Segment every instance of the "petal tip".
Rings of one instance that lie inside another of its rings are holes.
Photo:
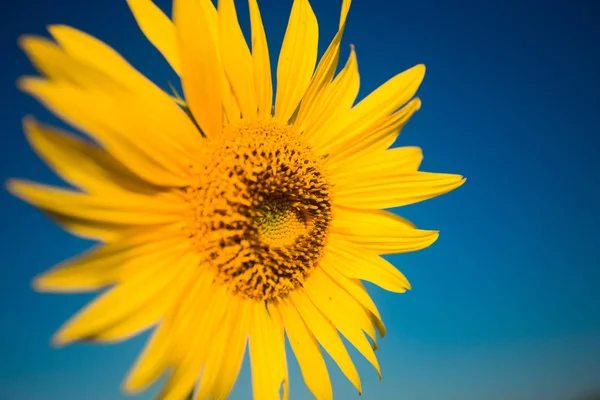
[[[29,34],[24,34],[26,35],[22,35],[17,38],[17,44],[20,49],[27,53],[28,53],[29,49],[28,48],[30,44],[34,38],[34,36]]]
[[[56,30],[60,30],[63,25],[57,24],[50,24],[46,26],[46,29],[49,33],[53,34]]]
[[[16,84],[17,89],[23,92],[31,95],[34,94],[36,85],[46,80],[40,77],[30,76],[24,76],[17,79]]]
[[[24,131],[28,131],[36,127],[37,125],[37,120],[34,116],[30,115],[26,115],[22,120],[22,124]]]
[[[73,341],[73,339],[69,339],[64,333],[63,329],[62,329],[54,335],[51,339],[51,343],[53,347],[57,348],[61,348],[64,347],[69,344]]]
[[[36,119],[32,116],[28,115],[22,119],[22,128],[29,143],[35,150],[35,145],[36,139],[40,138],[41,134],[39,130],[39,125]]]
[[[13,178],[9,178],[5,183],[5,187],[8,192],[12,195],[16,197],[21,198],[21,189],[22,183],[20,180]]]
[[[61,290],[60,280],[57,281],[53,275],[52,270],[50,271],[44,272],[36,276],[32,279],[31,284],[32,289],[38,292],[46,293],[67,292],[77,292],[74,290],[68,290],[68,288]]]
[[[135,382],[134,376],[129,375],[125,378],[121,384],[121,388],[122,392],[128,395],[134,395],[139,393],[143,390],[142,389],[140,384]]]
[[[43,292],[47,291],[47,285],[45,282],[45,277],[43,273],[42,275],[36,276],[31,282],[31,286],[35,291],[39,292]]]
[[[454,190],[462,186],[466,181],[466,177],[459,175],[455,175],[456,182],[454,184],[452,190]]]
[[[420,98],[416,97],[413,101],[414,101],[414,106],[415,112],[420,110],[422,106],[422,102]]]
[[[58,35],[59,36],[63,33],[68,30],[72,30],[73,28],[63,24],[51,24],[46,26],[47,31],[48,31],[56,40]]]
[[[421,64],[423,63],[415,65],[412,69],[414,70],[415,74],[417,74],[422,77],[424,76],[426,72],[426,68],[425,64]]]
[[[431,231],[429,243],[429,246],[436,242],[438,240],[440,232],[437,230],[433,230],[435,231]]]

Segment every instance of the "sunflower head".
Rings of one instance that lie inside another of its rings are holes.
[[[333,393],[321,346],[333,359],[360,394],[361,381],[340,334],[380,372],[375,354],[377,335],[386,335],[381,316],[361,281],[367,281],[397,293],[411,288],[405,276],[380,255],[421,250],[437,240],[438,231],[424,230],[384,208],[408,205],[451,191],[465,182],[460,175],[419,172],[423,152],[417,147],[389,148],[421,103],[414,97],[426,70],[421,64],[395,76],[357,103],[359,73],[353,46],[345,65],[336,73],[350,0],[342,0],[339,28],[317,64],[318,24],[308,0],[294,0],[276,67],[277,91],[273,92],[270,56],[257,0],[248,0],[251,26],[250,49],[238,22],[233,0],[219,0],[216,8],[210,0],[174,0],[172,20],[149,0],[127,0],[140,28],[180,77],[183,96],[173,97],[143,76],[107,44],[72,27],[50,26],[51,40],[33,36],[22,37],[21,45],[42,76],[21,78],[19,86],[91,140],[26,119],[23,126],[34,150],[74,189],[63,189],[20,180],[9,181],[8,188],[15,195],[41,209],[71,233],[99,241],[94,248],[38,276],[34,283],[37,290],[66,292],[102,290],[102,294],[61,328],[53,340],[60,345],[82,340],[113,343],[151,328],[154,333],[123,385],[127,392],[140,392],[166,373],[168,377],[159,397],[164,400],[180,400],[193,391],[194,399],[226,399],[235,383],[247,345],[251,362],[254,399],[267,400],[289,397],[285,335],[298,361],[304,380],[317,399],[332,399]]]

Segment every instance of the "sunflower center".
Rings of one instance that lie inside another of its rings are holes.
[[[291,245],[295,242],[298,237],[306,233],[308,228],[307,224],[309,221],[303,213],[284,199],[279,199],[275,198],[266,201],[259,207],[256,218],[256,222],[258,226],[258,236],[261,241],[273,247],[281,247]]]
[[[193,183],[186,188],[186,198],[190,206],[188,233],[194,247],[202,256],[202,266],[215,270],[217,282],[228,286],[235,294],[261,301],[275,301],[301,286],[306,278],[317,266],[324,248],[331,216],[331,204],[328,184],[322,172],[322,164],[299,134],[290,127],[276,124],[228,127],[220,137],[210,141],[195,168]]]

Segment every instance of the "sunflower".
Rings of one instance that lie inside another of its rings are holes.
[[[362,382],[340,336],[340,332],[381,374],[375,352],[377,331],[382,338],[386,333],[381,317],[361,281],[367,281],[393,292],[403,292],[411,287],[405,277],[380,255],[420,250],[434,243],[438,231],[419,230],[407,220],[382,209],[415,203],[454,190],[465,181],[460,175],[418,172],[423,153],[416,147],[389,148],[406,122],[420,107],[420,99],[413,98],[426,72],[422,64],[396,75],[356,104],[359,77],[354,47],[341,71],[336,74],[341,41],[351,0],[343,0],[338,32],[317,65],[318,23],[307,0],[294,0],[277,65],[276,90],[273,94],[269,52],[257,0],[249,0],[251,50],[239,26],[233,0],[219,0],[216,8],[210,0],[175,0],[172,21],[149,0],[127,0],[141,30],[181,78],[182,96],[158,88],[105,43],[68,26],[49,26],[53,40],[26,35],[19,42],[43,77],[23,77],[17,85],[70,125],[88,136],[89,140],[25,118],[23,127],[33,148],[73,189],[53,187],[17,179],[7,183],[11,193],[39,208],[74,235],[99,241],[96,247],[45,272],[34,280],[35,289],[52,292],[104,291],[99,297],[65,324],[52,339],[60,346],[78,341],[117,342],[153,327],[153,334],[123,384],[125,392],[141,392],[167,372],[160,399],[183,400],[192,390],[194,398],[226,399],[235,383],[248,343],[254,399],[266,400],[289,396],[284,334],[288,339],[307,386],[317,399],[332,399],[333,393],[321,346],[360,393]]]

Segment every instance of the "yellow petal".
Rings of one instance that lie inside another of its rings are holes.
[[[25,78],[19,82],[21,89],[37,98],[38,100],[61,118],[94,138],[112,155],[136,174],[151,183],[163,186],[182,186],[188,183],[189,165],[194,161],[191,153],[182,150],[175,145],[170,137],[171,128],[162,131],[164,125],[153,122],[162,115],[159,111],[152,116],[152,111],[141,106],[135,97],[124,92],[116,93],[111,91],[110,80],[104,89],[99,87],[102,82],[98,82],[98,88],[80,88],[65,82],[51,82],[33,78]]]
[[[215,10],[210,0],[174,0],[174,21],[176,26],[181,59],[181,77],[183,89],[189,107],[196,120],[207,137],[215,137],[220,134],[223,124],[223,106],[221,88],[223,74],[219,52],[218,33],[214,22],[209,14]]]
[[[248,335],[251,315],[251,302],[235,298],[231,302],[226,316],[215,336],[214,344],[211,348],[199,382],[194,393],[194,399],[201,399],[210,398],[214,400],[226,400],[238,377],[244,354]]]
[[[315,280],[311,282],[312,288],[319,287],[324,290],[327,287],[327,291],[323,293],[324,297],[321,299],[326,299],[333,304],[331,305],[337,308],[348,316],[352,316],[351,321],[354,330],[363,331],[373,340],[374,344],[373,349],[376,349],[376,333],[373,321],[370,317],[368,311],[342,287],[339,283],[332,280],[331,275],[327,274],[324,268],[322,273],[318,274]],[[344,331],[343,327],[350,329],[350,325],[346,325],[343,321],[342,325],[338,325],[319,304],[317,300],[307,291],[311,299],[324,315],[328,317],[333,324],[345,335],[349,331]]]
[[[370,344],[362,331],[371,332],[373,328],[372,323],[368,317],[365,310],[349,294],[333,281],[322,270],[316,270],[305,283],[306,293],[315,305],[331,322],[342,334],[374,367],[381,379],[380,368],[376,357]]]
[[[177,46],[177,37],[174,25],[170,19],[151,0],[127,0],[129,6],[141,30],[146,37],[165,58],[176,73],[180,74],[180,63],[179,54]]]
[[[294,306],[295,306],[309,330],[313,333],[318,341],[337,364],[345,375],[356,388],[360,395],[362,391],[360,378],[355,366],[338,334],[336,328],[319,311],[304,293],[294,292],[289,295]]]
[[[360,280],[351,278],[349,278],[341,273],[336,269],[323,265],[324,271],[328,276],[346,291],[361,305],[367,310],[382,339],[386,334],[386,329],[377,307],[364,287]]]
[[[314,111],[321,103],[322,98],[327,97],[326,89],[330,84],[336,69],[339,58],[340,45],[344,30],[347,16],[350,6],[352,0],[343,0],[339,29],[334,38],[323,55],[319,63],[305,95],[303,96],[298,115],[295,123],[301,127],[305,118],[313,113]]]
[[[404,218],[392,212],[384,210],[377,210],[355,209],[340,207],[339,206],[334,208],[334,213],[335,217],[332,222],[332,226],[338,225],[342,225],[346,226],[351,225],[357,225],[361,227],[368,226],[380,226],[381,230],[394,229],[416,229],[416,225]]]
[[[149,111],[148,119],[155,125],[169,132],[167,137],[161,138],[182,150],[194,154],[202,147],[202,140],[195,127],[182,109],[175,103],[171,97],[129,64],[120,54],[106,44],[90,35],[70,27],[61,25],[49,26],[50,32],[67,54],[85,65],[96,68],[114,80],[128,87],[137,94],[136,101]],[[132,107],[125,107],[126,111]]]
[[[78,218],[62,215],[51,214],[51,218],[56,222],[64,229],[73,235],[85,239],[109,243],[121,240],[127,233],[129,226],[121,224],[107,223],[100,221],[93,221],[83,218]]]
[[[421,99],[415,98],[408,103],[401,109],[388,117],[382,119],[362,132],[356,135],[344,144],[344,146],[337,148],[327,159],[327,164],[329,168],[334,169],[343,170],[345,164],[353,164],[355,157],[361,161],[371,158],[376,158],[392,145],[395,141],[404,125],[409,121],[413,114],[419,110],[421,106]],[[414,160],[415,170],[418,169],[416,157]]]
[[[220,0],[218,3],[218,11],[219,17],[221,57],[225,71],[231,85],[233,93],[236,98],[244,120],[251,122],[255,122],[257,115],[257,100],[254,86],[253,65],[252,57],[249,50],[239,24],[233,0]]]
[[[391,254],[417,251],[428,247],[436,241],[439,235],[437,231],[432,231],[412,229],[406,229],[382,231],[382,228],[377,226],[361,227],[355,226],[343,229],[339,226],[336,234],[345,240],[357,245],[362,249],[379,255],[386,254]]]
[[[305,382],[310,390],[317,399],[333,399],[333,394],[330,380],[326,365],[314,335],[310,332],[294,306],[282,301],[279,306],[285,328],[289,341],[300,366],[301,372]]]
[[[158,379],[161,374],[174,363],[183,359],[181,353],[177,353],[177,349],[185,345],[189,347],[187,354],[191,355],[192,347],[196,342],[184,343],[177,342],[185,339],[180,334],[191,328],[189,322],[197,323],[204,320],[206,307],[194,308],[204,303],[205,306],[213,305],[215,297],[211,289],[212,275],[198,272],[194,279],[190,279],[190,283],[180,299],[177,307],[173,307],[157,329],[123,382],[123,388],[126,393],[137,393],[145,389]],[[200,370],[192,371],[188,368],[187,372],[191,373],[192,382]],[[183,371],[180,365],[179,376],[181,376]],[[189,384],[188,394],[191,389],[193,382]],[[205,329],[195,336],[202,336],[201,332],[211,329]],[[216,324],[209,324],[208,328],[214,327]],[[187,320],[188,323],[181,323]]]
[[[124,190],[140,193],[151,194],[158,192],[157,188],[152,186],[135,175],[103,149],[83,140],[76,136],[39,123],[31,117],[26,117],[23,122],[25,132],[31,145],[41,158],[62,178],[69,183],[91,193],[106,193],[121,194]]]
[[[278,62],[275,113],[275,118],[282,123],[286,123],[295,111],[299,104],[310,82],[316,64],[318,45],[318,22],[308,0],[294,0],[293,6],[284,38]]]
[[[97,246],[73,258],[63,262],[36,277],[33,282],[35,289],[40,291],[59,292],[83,292],[96,290],[110,284],[124,281],[144,270],[149,263],[169,252],[175,246],[187,239],[177,228],[162,227],[148,232],[141,233],[134,231],[130,228],[126,230],[127,234],[120,240],[116,242]]]
[[[407,102],[413,97],[424,77],[425,69],[424,65],[418,65],[397,75],[382,85],[355,106],[348,115],[325,128],[323,128],[318,136],[319,144],[319,151],[325,154],[334,154],[334,151],[357,136],[363,135],[379,125],[387,117]]]
[[[96,69],[87,67],[80,62],[66,55],[63,49],[57,44],[43,37],[26,35],[19,38],[19,45],[38,71],[51,79],[64,80],[80,85],[87,79],[91,80],[89,76],[106,81],[106,75]],[[116,82],[112,82],[118,90],[123,88],[120,86],[116,86]]]
[[[332,222],[331,228],[332,236],[354,244],[365,250],[378,254],[387,254],[417,251],[432,245],[438,237],[438,232],[409,228],[404,220],[399,217],[394,218],[392,213],[379,210],[362,212],[358,210],[350,211],[338,206],[335,212],[336,217]]]
[[[248,0],[251,25],[252,49],[252,58],[254,73],[254,83],[257,101],[258,110],[261,121],[266,121],[272,116],[272,98],[273,94],[270,61],[266,35],[264,29],[258,5],[256,0]]]
[[[346,64],[330,85],[324,89],[324,93],[315,100],[315,104],[310,113],[305,119],[296,121],[299,130],[304,132],[304,134],[318,152],[323,142],[322,138],[326,134],[328,127],[336,126],[338,121],[347,118],[358,93],[360,84],[356,54],[353,46],[351,46],[351,52]]]
[[[144,350],[131,370],[122,385],[123,391],[127,393],[136,394],[146,389],[160,377],[169,366],[169,351],[171,346],[169,331],[169,326],[162,322],[156,329],[146,345]]]
[[[119,196],[95,196],[78,193],[73,191],[35,183],[18,180],[11,180],[8,184],[8,189],[12,194],[58,218],[64,216],[109,224],[143,225],[164,224],[180,221],[186,210],[185,202],[172,201],[164,201],[145,196],[131,194]]]
[[[415,203],[435,197],[451,191],[461,186],[465,180],[462,176],[453,174],[430,173],[422,172],[397,173],[393,178],[374,175],[368,180],[348,182],[340,187],[335,187],[335,194],[336,204],[346,207],[376,209],[397,207]]]
[[[417,147],[399,147],[392,149],[383,151],[369,152],[362,156],[352,157],[340,162],[328,164],[328,173],[339,187],[343,182],[369,179],[375,175],[383,174],[393,179],[398,173],[413,172],[417,172],[423,158],[423,154],[421,149]]]
[[[375,284],[386,290],[399,293],[405,292],[407,288],[410,289],[410,285],[405,276],[390,263],[376,254],[366,252],[358,246],[354,245],[338,236],[332,235],[322,262],[323,264],[338,271],[347,277],[364,280]]]
[[[64,345],[74,341],[91,338],[108,328],[109,328],[139,311],[152,300],[169,290],[176,277],[185,271],[180,268],[174,262],[183,256],[188,248],[187,242],[182,242],[178,246],[174,246],[169,254],[163,255],[155,260],[146,268],[101,296],[66,323],[53,338],[54,342],[58,345]]]
[[[192,390],[195,383],[199,377],[202,367],[207,359],[209,349],[215,344],[215,334],[231,302],[231,295],[225,291],[223,287],[216,287],[209,284],[203,293],[197,293],[192,297],[192,301],[182,304],[178,310],[173,323],[175,327],[173,339],[176,348],[172,350],[171,359],[175,368],[167,383],[158,397],[162,400],[180,400],[185,398]]]
[[[240,117],[240,110],[232,91],[231,85],[224,72],[220,67],[222,63],[219,48],[219,21],[218,12],[211,1],[201,0],[194,4],[183,5],[184,8],[189,7],[195,13],[201,12],[206,21],[206,28],[210,31],[211,39],[207,39],[206,45],[210,46],[214,44],[218,61],[212,66],[205,66],[211,71],[218,73],[221,78],[213,82],[212,88],[216,87],[217,83],[220,90],[220,96],[222,104],[223,116],[222,124],[226,122],[232,124],[237,122]],[[188,57],[191,63],[198,62],[197,57],[197,49],[194,48],[193,38],[188,37],[190,50],[193,53]],[[193,75],[199,72],[190,67]],[[181,40],[179,37],[182,33],[178,31],[178,44]],[[185,28],[192,32],[196,27]],[[175,10],[182,5],[175,4]],[[214,97],[215,93],[205,95]],[[194,90],[193,83],[191,86],[190,90]],[[212,46],[207,51],[212,52]],[[192,4],[197,0],[191,0]],[[188,21],[188,23],[194,23],[194,21]],[[180,49],[180,53],[185,50]],[[214,104],[218,103],[215,99]]]
[[[249,343],[250,359],[252,371],[252,378],[253,398],[264,400],[280,400],[280,388],[283,383],[284,389],[284,399],[287,391],[287,369],[285,368],[285,356],[283,330],[282,322],[278,317],[275,312],[268,312],[267,306],[263,303],[255,303],[253,309],[253,315],[250,326],[250,338]]]
[[[198,256],[192,253],[188,253],[174,259],[169,263],[168,268],[179,272],[166,289],[160,293],[160,295],[155,296],[138,309],[132,311],[129,315],[123,316],[120,321],[97,331],[92,338],[95,342],[109,343],[121,341],[132,337],[158,323],[171,309],[176,303],[184,291],[184,289],[188,284],[193,271],[198,266]]]

